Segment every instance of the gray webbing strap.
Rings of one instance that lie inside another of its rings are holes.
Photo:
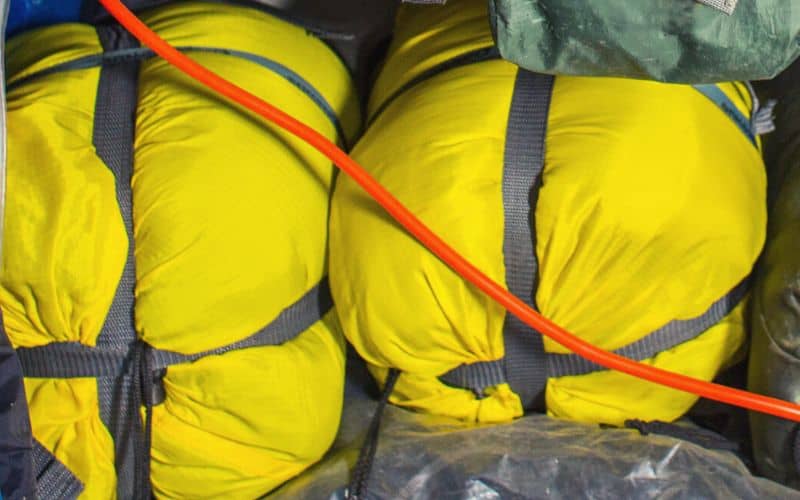
[[[216,349],[190,355],[152,348],[150,352],[153,357],[153,369],[159,370],[175,364],[189,363],[207,356],[219,355],[236,350],[263,346],[280,345],[295,338],[318,321],[333,308],[333,304],[327,278],[324,278],[297,301],[286,308],[269,324],[249,337]],[[60,342],[38,347],[16,349],[25,375],[29,378],[56,378],[111,377],[121,376],[125,371],[129,353],[114,349],[108,349],[101,347],[91,347],[75,342]]]
[[[113,349],[94,348],[76,343],[56,343],[34,348],[21,348],[17,350],[26,377],[58,378],[97,377],[99,381],[123,381],[116,386],[120,404],[127,408],[130,404],[131,391],[147,389],[135,383],[148,376],[153,381],[159,377],[159,372],[171,365],[192,362],[207,356],[218,355],[237,350],[270,345],[279,345],[295,338],[322,318],[333,306],[327,278],[323,279],[293,304],[285,309],[265,327],[249,337],[222,347],[192,355],[187,355],[169,351],[147,348],[140,355],[149,356],[147,373],[130,374],[139,365],[128,353]],[[137,435],[141,430],[138,424],[138,414],[129,416],[126,436],[130,435],[130,449],[135,450]],[[140,493],[134,489],[140,483],[135,472],[136,455],[132,455],[130,465],[125,464],[127,477],[131,482],[131,493]],[[154,405],[164,399],[163,388],[160,384],[147,384],[151,391]],[[117,421],[124,421],[118,413],[119,407],[115,406],[107,409],[105,414],[101,413],[101,418]],[[55,473],[50,480],[69,479],[63,472]],[[118,469],[118,489],[123,479],[122,470]],[[140,342],[134,345],[141,347],[146,345]],[[46,488],[57,488],[56,484]],[[43,498],[63,498],[47,496]]]
[[[507,382],[505,358],[493,361],[480,362],[469,364],[463,364],[439,377],[440,380],[448,385],[471,390],[479,399],[486,396],[485,391],[487,388],[499,385]]]
[[[428,69],[404,84],[383,101],[374,113],[370,117],[367,126],[371,125],[397,98],[415,86],[449,70],[477,63],[493,60],[501,59],[498,48],[494,45],[471,51],[447,60]]]
[[[544,163],[545,139],[554,77],[519,69],[515,81],[508,121],[505,146],[503,174],[504,234],[503,250],[506,270],[506,283],[510,292],[534,309],[538,283],[538,266],[535,241],[535,211]],[[505,368],[508,384],[519,395],[525,409],[543,409],[543,395],[547,377],[544,345],[541,335],[510,313],[506,313],[503,334],[505,346]]]
[[[515,85],[507,133],[503,185],[505,217],[504,252],[506,267],[506,280],[509,290],[533,308],[536,287],[537,267],[535,244],[535,213],[536,199],[543,161],[544,139],[552,78],[520,70]],[[441,380],[449,385],[472,390],[479,397],[484,397],[486,388],[507,382],[519,396],[526,409],[543,409],[543,392],[547,378],[586,374],[606,369],[575,354],[545,353],[540,333],[533,331],[514,316],[507,313],[504,328],[505,357],[499,360],[462,365],[441,376]],[[744,279],[732,290],[713,304],[700,316],[687,320],[675,320],[640,339],[613,352],[638,361],[651,358],[657,354],[697,337],[724,318],[742,301],[748,290],[748,279]]]
[[[53,499],[68,500],[77,498],[84,489],[83,483],[73,474],[48,450],[34,439],[33,448],[33,456],[36,475],[36,497],[43,500]]]
[[[176,364],[192,362],[207,356],[220,355],[232,351],[256,347],[275,345],[280,345],[293,339],[309,328],[331,310],[333,304],[327,278],[323,278],[319,283],[303,295],[298,301],[286,308],[268,325],[249,337],[222,347],[192,355],[187,355],[164,350],[153,349],[154,363],[154,369],[161,369]]]
[[[687,320],[674,320],[637,341],[612,351],[619,355],[638,361],[649,359],[660,353],[697,337],[729,315],[743,300],[749,290],[749,276],[741,282],[728,293],[718,300],[700,316]],[[507,382],[505,359],[462,365],[439,378],[449,385],[469,389],[482,398],[486,388]],[[577,376],[605,370],[605,368],[575,354],[546,353],[547,377]]]
[[[674,320],[637,341],[612,351],[617,354],[638,361],[649,359],[659,353],[675,347],[698,336],[723,319],[743,300],[747,293],[749,280],[745,279],[741,282],[728,293],[718,300],[707,310],[699,316],[688,320]],[[554,377],[582,375],[606,369],[575,354],[565,354],[549,353],[548,358],[548,375]]]
[[[122,403],[127,406],[134,378],[129,375],[132,363],[128,352],[100,347],[93,348],[77,343],[64,342],[38,347],[16,349],[26,377],[39,378],[58,378],[97,377],[99,381],[125,380],[118,387]],[[319,320],[332,309],[333,305],[327,278],[323,278],[320,282],[307,292],[297,301],[286,308],[264,328],[244,339],[219,348],[191,355],[156,349],[147,349],[152,358],[152,377],[157,378],[157,372],[172,365],[192,362],[207,356],[220,355],[236,350],[282,344],[295,338]],[[60,469],[54,466],[47,479],[48,485],[39,487],[52,491],[59,488],[73,488],[67,468]],[[154,388],[154,397],[160,401],[163,397],[163,388],[159,385]],[[107,409],[106,418],[117,418],[117,406]],[[44,498],[63,498],[60,496],[45,496]],[[128,473],[133,480],[134,474],[132,469]],[[65,480],[64,484],[60,486],[59,480]],[[129,429],[138,429],[133,424]]]
[[[154,358],[154,369],[161,369],[176,364],[192,362],[204,357],[247,348],[282,344],[295,338],[323,317],[333,306],[330,290],[327,278],[323,278],[297,301],[284,309],[277,317],[261,330],[242,340],[212,350],[190,355],[152,348],[151,352]],[[122,375],[126,369],[127,351],[99,347],[91,347],[75,342],[59,342],[37,347],[16,349],[26,377],[37,378],[113,377]]]
[[[137,339],[134,321],[134,292],[136,280],[135,267],[131,178],[133,170],[133,150],[138,93],[139,62],[133,61],[125,64],[102,64],[100,73],[95,106],[93,142],[98,155],[115,176],[117,198],[128,241],[128,253],[116,293],[97,341],[99,347],[119,351],[125,356]],[[139,419],[138,408],[129,408],[131,376],[124,375],[120,377],[98,377],[97,383],[101,419],[113,437],[115,445],[115,462],[117,473],[117,497],[122,498],[135,498],[135,442]],[[118,23],[97,27],[97,35],[105,52],[138,47],[138,41]]]
[[[258,65],[272,72],[281,77],[301,91],[323,112],[334,127],[338,137],[344,149],[348,149],[349,145],[343,126],[334,108],[314,86],[293,70],[271,59],[247,52],[225,48],[198,46],[179,46],[175,48],[185,53],[196,52],[214,53],[239,58]],[[143,47],[133,47],[80,57],[53,65],[13,81],[7,87],[11,90],[42,77],[64,72],[86,69],[106,65],[128,63],[150,59],[157,55],[151,50]]]
[[[509,291],[534,309],[538,276],[538,264],[535,245],[535,211],[544,163],[545,140],[550,102],[554,77],[531,72],[520,68],[515,79],[506,132],[502,186],[504,211],[504,232],[503,251],[506,270],[506,283]],[[525,409],[543,410],[543,398],[547,377],[546,355],[541,335],[507,311],[503,329],[505,357],[501,360],[460,366],[439,378],[447,384],[471,389],[480,397],[484,388],[506,382],[519,397]]]
[[[749,278],[746,278],[698,317],[687,320],[675,320],[652,332],[639,340],[612,351],[617,354],[638,361],[642,361],[697,337],[729,315],[734,308],[738,306],[747,294],[749,287]],[[470,389],[480,397],[484,397],[485,389],[508,381],[505,359],[483,362],[459,366],[439,378],[450,386]],[[575,354],[546,353],[547,377],[577,376],[605,370],[605,368]],[[510,352],[506,345],[506,354]]]

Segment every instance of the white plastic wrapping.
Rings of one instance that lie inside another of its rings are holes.
[[[652,435],[644,436],[633,430],[604,428],[551,419],[541,415],[529,416],[509,424],[494,426],[467,426],[454,421],[389,407],[385,413],[377,456],[372,470],[367,499],[374,499],[565,499],[655,499],[692,498],[783,499],[800,498],[800,493],[763,478],[754,477],[733,453],[708,450],[696,445],[668,437]],[[346,485],[376,403],[359,391],[352,380],[337,444],[323,461],[276,492],[273,499],[343,499]]]

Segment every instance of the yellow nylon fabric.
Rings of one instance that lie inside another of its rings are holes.
[[[155,494],[165,498],[256,498],[288,478],[295,476],[321,457],[335,437],[340,417],[344,363],[344,344],[335,313],[331,313],[296,339],[281,346],[247,349],[202,359],[191,365],[175,365],[164,380],[168,400],[154,409],[153,426],[152,478]]]
[[[134,206],[140,216],[134,218],[137,241],[137,325],[148,344],[184,353],[200,352],[239,340],[259,330],[320,280],[325,262],[315,257],[325,248],[328,189],[333,170],[329,160],[295,137],[238,109],[157,58],[144,62],[140,80],[140,104],[137,118],[136,169],[133,180]],[[347,129],[354,135],[353,95],[348,93],[349,77],[336,56],[304,30],[247,9],[217,11],[218,5],[197,3],[144,14],[141,18],[157,32],[169,34],[171,43],[181,46],[211,46],[241,50],[275,60],[305,77],[337,109],[346,109],[352,116]],[[255,64],[225,55],[193,52],[190,57],[297,117],[333,139],[334,126],[308,96],[278,75]],[[228,172],[235,166],[235,177]]]
[[[114,443],[108,431],[99,417],[99,410],[96,380],[87,378],[73,379],[39,379],[27,378],[25,382],[33,435],[41,444],[47,448],[81,480],[84,486],[81,498],[90,499],[115,497],[116,477],[114,466]]]
[[[157,58],[141,62],[132,184],[137,281],[135,319],[138,336],[154,347],[189,354],[225,346],[258,332],[320,281],[326,273],[327,217],[333,166],[309,146],[218,97]],[[126,259],[127,239],[116,198],[114,176],[96,154],[92,141],[99,67],[58,73],[21,83],[9,93],[8,199],[0,301],[12,343],[18,347],[68,341],[93,346],[102,328]],[[321,457],[333,440],[339,421],[343,392],[344,346],[336,314],[332,313],[284,345],[245,349],[170,367],[164,380],[166,400],[154,409],[151,475],[155,494],[161,498],[254,498],[265,494]],[[174,45],[238,50],[264,57],[290,68],[315,87],[337,113],[351,141],[359,128],[359,111],[350,76],[337,56],[323,43],[297,27],[253,9],[200,2],[185,2],[147,11],[141,18]],[[82,498],[115,498],[114,443],[100,417],[95,379],[26,379],[34,435],[87,485]],[[313,100],[282,77],[253,62],[223,54],[192,52],[191,57],[304,121],[334,141],[336,129]],[[29,32],[9,41],[9,83],[73,58],[103,53],[93,26],[67,24]]]
[[[8,132],[7,187],[1,298],[6,331],[15,347],[33,347],[55,342],[75,341],[94,346],[116,289],[126,254],[126,235],[116,200],[114,176],[93,151],[92,140],[94,93],[98,83],[99,68],[40,78],[36,84],[19,87],[8,94]],[[110,498],[115,487],[113,440],[100,419],[95,379],[25,379],[34,436],[85,483],[84,498]],[[66,25],[61,32],[68,43],[65,57],[52,52],[62,38],[56,31],[39,30],[33,44],[18,38],[8,42],[9,83],[31,72],[65,60],[96,53],[100,48],[94,31],[78,25]]]
[[[15,345],[30,347],[57,341],[75,341],[94,346],[115,292],[126,254],[126,235],[116,200],[114,176],[95,153],[92,141],[94,94],[100,69],[93,69],[43,77],[33,84],[15,88],[8,96],[8,138],[7,209],[5,235],[8,251],[4,257],[0,293],[7,332]],[[73,47],[80,47],[82,52],[70,52],[77,56],[97,53],[99,45],[92,29],[70,25],[64,30]],[[15,67],[16,54],[22,54],[31,61],[58,59],[47,55],[51,49],[37,43],[26,44],[23,51],[15,38],[9,42],[9,68]],[[57,37],[44,37],[48,43],[56,43]],[[16,74],[10,72],[9,83],[15,82]],[[90,275],[93,279],[75,279]]]
[[[762,247],[765,228],[765,177],[760,153],[730,119],[714,103],[689,86],[606,78],[556,77],[549,117],[544,171],[535,212],[536,251],[539,262],[536,302],[543,315],[605,350],[623,347],[674,320],[698,317],[748,275]],[[503,385],[479,401],[471,392],[442,384],[437,377],[461,364],[502,359],[504,310],[459,277],[387,218],[351,180],[339,178],[331,211],[331,284],[345,334],[382,380],[388,366],[402,370],[392,401],[415,409],[478,421],[507,421],[523,413],[518,398]],[[355,148],[353,156],[428,225],[494,280],[504,284],[502,175],[506,128],[517,67],[502,61],[489,61],[449,70],[409,89],[382,112]],[[468,52],[491,38],[487,27],[475,21],[486,15],[483,1],[452,1],[443,6],[403,6],[397,20],[400,25],[369,106],[372,114],[398,87],[442,61],[428,47],[452,47],[450,57]],[[673,420],[685,412],[697,398],[610,372],[549,379],[546,396],[549,414],[569,419],[620,424],[626,418]],[[745,339],[740,308],[698,337],[656,356],[647,363],[709,380],[730,361]],[[747,117],[750,113],[750,97],[741,84],[727,83],[719,86]],[[545,338],[547,352],[567,351]]]

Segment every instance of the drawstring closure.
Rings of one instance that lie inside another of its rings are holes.
[[[155,386],[155,373],[152,354],[152,348],[142,340],[137,340],[131,348],[131,360],[130,371],[132,387],[130,393],[130,411],[136,412],[131,420],[133,428],[134,444],[134,494],[136,499],[147,500],[152,499],[152,488],[150,478],[150,465],[152,438],[152,427],[153,397]],[[145,417],[143,422],[140,412],[143,405],[145,409]]]
[[[365,440],[354,468],[352,478],[344,497],[349,500],[362,500],[366,497],[370,473],[373,465],[378,443],[381,423],[384,411],[388,403],[389,398],[392,393],[400,373],[398,369],[390,369],[387,376],[381,398],[371,421]]]

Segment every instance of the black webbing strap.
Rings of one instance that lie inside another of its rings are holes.
[[[490,60],[497,60],[501,58],[497,47],[493,45],[488,47],[480,48],[452,58],[432,67],[405,83],[385,100],[381,104],[377,109],[369,118],[367,126],[368,128],[389,106],[393,102],[400,96],[413,87],[438,75],[452,69]]]
[[[33,455],[36,478],[36,497],[42,500],[52,499],[67,500],[76,499],[84,489],[83,483],[47,449],[34,439],[33,450]]]
[[[399,369],[390,369],[387,374],[382,394],[372,418],[352,473],[350,482],[344,495],[345,500],[364,500],[368,498],[368,490],[370,477],[378,446],[381,426],[385,409],[388,405],[389,399],[400,376]]]

